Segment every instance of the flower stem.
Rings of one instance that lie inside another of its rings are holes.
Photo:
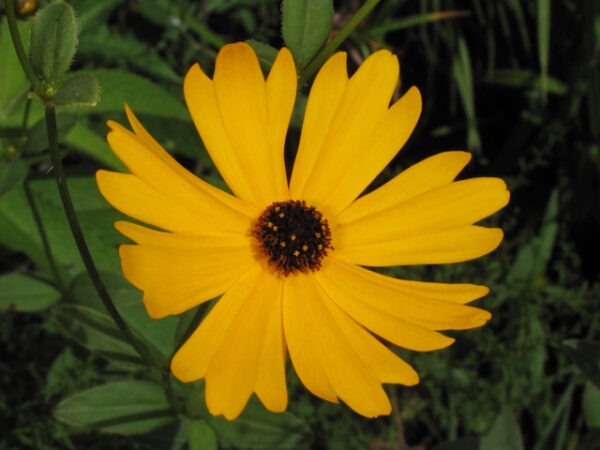
[[[49,240],[36,204],[28,181],[25,181],[24,186],[24,190],[40,235],[46,257],[55,280],[55,283],[61,292],[66,292],[66,287],[59,270],[58,265],[51,251]]]
[[[169,370],[164,370],[162,373],[162,381],[163,387],[169,403],[172,409],[175,413],[179,413],[183,411],[183,409],[179,400],[175,394],[171,380],[171,374]]]
[[[193,317],[187,327],[185,331],[176,343],[175,352],[177,352],[181,347],[188,339],[196,328],[197,328],[205,313],[208,305],[209,304],[205,303],[197,307]]]
[[[38,79],[24,49],[17,26],[14,8],[14,0],[6,0],[6,12],[8,24],[14,47],[22,67],[34,90],[42,98],[45,94],[45,86]]]
[[[305,67],[300,74],[298,86],[300,88],[313,76],[329,57],[351,33],[373,8],[378,4],[380,0],[368,0],[365,3],[339,32],[335,36],[326,46],[323,50],[321,50],[308,66]]]
[[[163,370],[164,364],[159,358],[155,357],[145,344],[134,335],[116,308],[103,282],[91,256],[75,212],[66,180],[59,150],[58,135],[55,106],[51,96],[47,95],[47,85],[38,79],[32,67],[23,47],[18,30],[14,10],[14,0],[6,0],[7,19],[14,47],[22,67],[34,90],[43,101],[45,114],[48,141],[52,162],[60,196],[74,239],[87,271],[104,305],[118,327],[145,362],[151,366]]]
[[[90,253],[74,209],[67,183],[59,150],[55,108],[53,100],[44,100],[44,106],[46,121],[46,127],[53,168],[61,199],[68,221],[70,228],[87,271],[97,291],[107,310],[119,328],[140,355],[145,362],[155,367],[162,369],[162,364],[155,359],[145,345],[136,338],[116,308],[101,278]]]

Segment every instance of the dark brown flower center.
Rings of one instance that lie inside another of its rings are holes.
[[[298,272],[317,271],[321,266],[321,261],[327,254],[327,249],[334,249],[331,245],[331,234],[328,223],[319,211],[302,201],[290,200],[283,202],[276,202],[267,207],[254,224],[252,234],[258,241],[260,250],[275,269],[285,276]]]

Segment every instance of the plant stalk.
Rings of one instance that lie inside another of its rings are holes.
[[[57,286],[62,293],[66,292],[66,286],[60,273],[57,262],[52,253],[49,240],[33,195],[28,181],[24,181],[24,190],[28,201],[41,238],[45,254],[49,264]]]
[[[116,308],[102,280],[91,255],[76,215],[68,187],[59,150],[55,108],[53,101],[46,99],[44,103],[44,107],[48,140],[53,168],[61,199],[68,221],[70,228],[87,271],[99,295],[107,310],[119,328],[141,356],[143,360],[155,367],[162,369],[162,366],[152,355],[145,345],[136,338]]]
[[[44,97],[46,91],[44,84],[40,82],[34,70],[24,49],[20,36],[17,25],[14,7],[14,0],[5,0],[6,8],[6,13],[10,32],[14,47],[22,67],[26,75],[34,90],[40,97]]]
[[[14,0],[6,0],[7,19],[14,47],[22,67],[32,86],[44,103],[47,135],[52,162],[60,196],[74,239],[87,271],[95,287],[97,292],[113,320],[127,339],[146,363],[160,370],[164,370],[164,364],[159,359],[154,357],[146,345],[135,336],[116,308],[101,278],[90,253],[74,209],[64,172],[59,148],[55,106],[51,96],[47,94],[47,85],[38,79],[25,52],[17,27],[14,9]]]
[[[380,0],[368,0],[365,3],[339,32],[334,37],[301,72],[299,79],[298,87],[299,89],[313,76],[329,57],[342,43],[375,6],[379,3]]]

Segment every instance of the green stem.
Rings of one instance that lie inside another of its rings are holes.
[[[380,0],[368,0],[356,13],[344,27],[336,35],[323,50],[321,50],[308,66],[303,69],[300,74],[298,87],[300,88],[313,76],[329,57],[342,43],[374,7],[378,4]]]
[[[194,313],[194,315],[187,327],[185,331],[180,338],[176,344],[175,351],[177,351],[187,340],[198,326],[205,313],[208,303],[204,303],[206,304],[199,305]]]
[[[117,325],[145,362],[155,367],[162,369],[162,364],[153,357],[151,353],[143,343],[136,338],[114,305],[106,288],[103,283],[90,253],[76,215],[69,191],[59,150],[55,108],[52,100],[45,100],[44,106],[48,139],[52,162],[61,199],[69,224],[70,228],[87,271],[97,291],[107,310]]]
[[[75,212],[66,180],[59,148],[55,106],[51,97],[47,96],[46,85],[38,79],[26,55],[18,32],[14,10],[14,0],[6,0],[7,19],[14,47],[23,69],[35,91],[44,102],[44,107],[48,140],[54,172],[63,206],[75,241],[87,271],[104,305],[118,327],[131,344],[146,363],[161,370],[165,367],[159,359],[155,358],[143,342],[136,338],[116,308],[107,290],[93,261]]]
[[[30,98],[27,98],[23,117],[21,126],[23,134],[25,134],[27,130],[28,121],[31,108],[31,102],[32,102]]]
[[[171,381],[171,376],[170,371],[164,370],[162,373],[162,382],[164,390],[170,405],[172,409],[175,413],[179,413],[183,411],[183,408],[179,400],[175,394]]]
[[[27,180],[24,184],[25,195],[28,201],[41,238],[45,254],[49,264],[57,286],[62,293],[66,292],[66,286],[62,278],[56,261],[51,250],[49,240],[44,227],[28,181]]]
[[[17,26],[14,8],[14,0],[6,0],[6,12],[9,28],[13,42],[14,47],[22,67],[34,90],[40,97],[44,97],[45,93],[45,87],[38,79],[33,68],[30,63],[23,46]]]
[[[545,443],[555,429],[558,421],[564,412],[564,410],[569,408],[572,401],[572,395],[574,390],[577,385],[576,377],[573,375],[557,406],[554,409],[554,411],[550,419],[533,449],[534,450],[539,450],[546,448]]]

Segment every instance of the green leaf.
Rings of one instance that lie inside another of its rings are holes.
[[[47,149],[48,149],[48,144],[46,124],[45,118],[42,118],[29,129],[27,133],[27,139],[23,148],[23,152],[26,154],[32,154],[39,153]],[[74,126],[77,122],[77,118],[74,114],[60,113],[56,115],[56,117],[59,140],[63,140],[64,138]]]
[[[573,340],[564,340],[563,345],[567,354],[589,380],[600,388],[600,343],[589,340]]]
[[[0,59],[2,68],[0,71],[0,125],[20,125],[25,104],[24,100],[29,89],[29,84],[21,66],[13,45],[6,19],[0,16]],[[24,45],[27,46],[29,41],[29,22],[19,21],[18,24],[19,33]]]
[[[536,236],[520,249],[507,277],[509,282],[514,282],[535,281],[545,274],[548,263],[550,260],[558,232],[558,191],[555,189],[551,194],[547,204],[541,228],[538,235]]]
[[[243,413],[234,421],[229,421],[221,416],[206,419],[209,424],[216,430],[219,441],[223,446],[244,449],[264,448],[291,449],[296,449],[310,440],[310,430],[305,422],[288,412],[277,414],[267,411],[256,399],[251,398]]]
[[[593,428],[600,428],[600,388],[588,381],[585,386],[583,397],[583,412],[587,426]]]
[[[78,15],[77,16],[82,34],[91,30],[95,31],[94,29],[98,24],[102,24],[107,21],[110,15],[116,7],[120,5],[122,0],[104,0],[100,2],[96,0],[79,0],[77,10]]]
[[[100,86],[96,77],[89,74],[77,74],[64,82],[59,88],[53,98],[54,102],[57,106],[73,105],[94,107],[98,104],[100,97]]]
[[[488,75],[485,81],[489,83],[518,88],[532,88],[539,91],[541,86],[541,77],[531,70],[523,69],[496,69],[494,72]],[[547,77],[547,92],[558,95],[564,95],[568,93],[569,86],[565,83],[553,77]]]
[[[54,308],[52,312],[56,320],[65,333],[81,345],[105,358],[114,361],[125,368],[139,368],[142,362],[138,355],[109,316],[98,312],[93,309],[77,305],[63,305]]]
[[[315,0],[311,1],[299,0],[284,0],[282,6],[282,32],[285,43],[292,53],[298,67],[302,68],[307,65],[316,54],[325,42],[330,32],[333,16],[333,4],[332,0]]]
[[[194,420],[189,423],[188,430],[188,434],[189,450],[217,450],[218,448],[215,432],[204,420]]]
[[[78,110],[79,113],[100,114],[108,112],[123,112],[125,103],[129,104],[136,115],[144,113],[162,117],[181,119],[185,121],[192,122],[189,114],[180,97],[175,97],[163,88],[144,77],[116,69],[99,69],[77,72],[95,76],[102,88],[102,96],[97,106],[93,109]]]
[[[116,211],[102,198],[93,177],[73,177],[68,179],[72,198],[82,229],[97,267],[101,270],[120,271],[120,262],[118,254],[118,246],[124,239],[113,227],[113,222],[125,217]],[[42,222],[46,230],[52,253],[57,261],[60,270],[65,270],[65,275],[80,273],[85,269],[69,228],[57,190],[55,180],[51,179],[30,181],[32,194],[40,213]],[[0,199],[0,243],[10,249],[25,253],[42,267],[49,268],[38,229],[22,187],[13,190]]]
[[[480,438],[462,438],[455,441],[440,443],[431,450],[480,450]]]
[[[226,448],[246,449],[262,448],[295,449],[310,441],[311,436],[309,427],[303,420],[288,412],[277,414],[267,411],[255,397],[251,397],[246,407],[240,416],[234,421],[230,421],[221,416],[217,417],[211,415],[207,409],[204,394],[204,381],[195,382],[195,390],[190,394],[186,407],[188,417],[203,419],[216,431],[219,444]]]
[[[276,58],[278,53],[277,49],[269,45],[259,41],[250,39],[245,42],[252,47],[255,52],[257,56],[262,69],[265,74],[268,73],[274,62]]]
[[[120,273],[101,272],[102,279],[117,309],[132,330],[154,350],[160,354],[165,361],[169,359],[175,349],[175,335],[179,318],[175,316],[171,316],[160,319],[153,319],[148,316],[142,301],[142,292],[133,287]],[[73,278],[68,290],[69,298],[80,306],[92,309],[101,314],[105,314],[105,307],[98,295],[86,271]]]
[[[72,426],[84,426],[98,429],[104,432],[129,435],[145,433],[169,423],[174,419],[165,395],[161,387],[153,383],[135,380],[127,380],[110,383],[87,390],[66,398],[58,404],[53,413],[55,418]]]
[[[84,121],[79,120],[71,130],[63,141],[67,144],[75,148],[82,153],[94,159],[110,169],[125,172],[127,171],[126,167],[115,155],[111,150],[106,140],[88,128]]]
[[[70,66],[76,49],[78,36],[78,27],[74,12],[70,5],[62,1],[58,0],[39,10],[33,18],[31,33],[30,50],[30,56],[33,67],[40,78],[47,82],[55,82],[61,78]]]
[[[133,33],[124,35],[116,32],[104,23],[102,26],[88,33],[82,34],[77,54],[90,59],[102,60],[105,66],[117,65],[121,67],[126,64],[128,68],[165,80],[181,85],[182,77],[176,73],[173,69],[160,55],[155,47],[137,39]],[[142,11],[144,7],[138,4],[138,8]]]
[[[57,289],[47,283],[25,275],[17,273],[12,273],[0,276],[0,310],[9,310],[21,312],[32,312],[44,310],[53,305],[61,299],[61,293]]]
[[[496,418],[489,432],[480,439],[480,450],[523,450],[524,447],[520,430],[513,413],[504,408]]]
[[[523,450],[524,448],[520,430],[513,414],[507,410],[502,410],[496,418],[491,428],[486,435],[479,438],[473,437],[460,439],[455,441],[447,442],[438,445],[432,450]]]
[[[0,199],[2,197],[13,189],[21,185],[27,174],[27,166],[21,159],[17,159],[6,161],[0,159]]]

